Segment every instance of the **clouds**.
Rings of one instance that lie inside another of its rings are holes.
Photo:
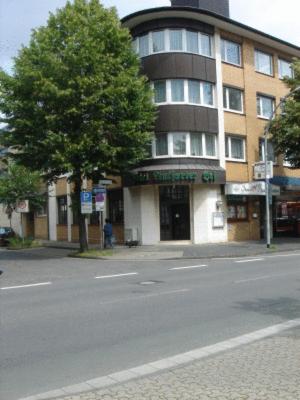
[[[58,8],[64,6],[67,0],[0,0],[0,65],[8,70],[12,64],[11,57],[15,56],[22,43],[26,45],[30,37],[31,29],[37,27],[46,23],[48,17],[49,11],[54,11]],[[300,26],[299,22],[300,8],[300,4],[299,0],[230,0],[231,18],[257,29],[300,46]],[[128,14],[143,9],[170,5],[170,0],[103,0],[103,4],[108,7],[115,6],[118,10],[119,16],[123,17]]]

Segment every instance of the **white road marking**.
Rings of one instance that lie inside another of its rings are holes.
[[[243,260],[235,261],[235,263],[246,263],[250,262],[261,261],[265,259],[263,258],[254,258],[256,259],[251,259]]]
[[[178,270],[192,269],[199,268],[203,268],[208,266],[206,265],[196,265],[194,266],[190,266],[178,267],[170,268],[169,271]]]
[[[259,277],[246,279],[234,281],[234,283],[239,284],[237,283],[242,283],[254,281],[266,279],[273,277],[271,275],[267,275],[265,276],[261,276]]]
[[[18,400],[29,400],[52,399],[55,397],[63,397],[70,393],[75,394],[83,393],[83,391],[88,392],[97,389],[102,389],[114,385],[127,382],[133,379],[149,376],[154,373],[160,373],[169,369],[190,363],[194,361],[203,359],[213,355],[237,348],[265,338],[273,336],[287,330],[300,326],[300,318],[288,321],[262,329],[227,340],[211,345],[199,348],[183,353],[138,366],[134,368],[116,372],[112,374],[95,378],[75,385],[63,387],[52,391],[39,394],[20,399]]]
[[[293,253],[289,254],[281,254],[271,255],[267,255],[264,257],[270,258],[285,257],[289,257],[300,256],[300,253]]]
[[[22,288],[32,287],[41,286],[50,285],[53,283],[51,282],[41,282],[43,283],[39,283],[23,285],[7,287],[1,287],[0,289],[3,290],[17,289]]]
[[[127,273],[119,274],[109,275],[97,276],[93,278],[95,279],[103,279],[119,277],[135,275],[139,275],[138,274],[137,272],[133,272],[131,273]]]

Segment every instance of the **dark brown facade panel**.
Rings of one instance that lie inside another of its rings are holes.
[[[171,5],[174,7],[191,7],[208,10],[215,13],[222,15],[229,18],[229,0],[171,0]]]
[[[151,81],[156,80],[177,78],[194,79],[212,82],[212,83],[216,83],[216,64],[214,59],[212,59],[198,55],[194,55],[186,53],[163,53],[149,56],[142,59],[142,73],[148,76]]]
[[[173,158],[160,158],[148,159],[141,162],[139,166],[141,167],[148,166],[154,166],[158,165],[163,166],[167,165],[171,167],[175,165],[184,165],[188,164],[208,167],[206,166],[215,167],[219,167],[220,163],[219,164],[219,160],[214,159],[196,158],[189,157],[191,158],[183,158],[185,157],[179,158],[175,158],[171,157]]]
[[[156,132],[184,131],[191,132],[199,132],[218,133],[218,110],[200,106],[182,105],[166,105],[159,107],[159,111],[155,129]]]
[[[146,33],[150,31],[161,29],[173,28],[190,29],[199,31],[204,33],[214,35],[214,27],[210,25],[197,21],[184,18],[161,18],[163,19],[158,19],[150,21],[145,22],[135,27],[130,31],[133,37]]]

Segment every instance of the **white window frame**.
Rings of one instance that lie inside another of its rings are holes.
[[[166,133],[167,137],[167,141],[168,155],[156,155],[156,139],[154,136],[152,143],[152,157],[156,159],[165,158],[185,158],[210,159],[214,159],[214,160],[218,159],[217,134],[206,132],[193,132],[178,131],[174,131]],[[173,153],[173,134],[184,134],[186,137],[186,154],[178,155]],[[191,155],[191,133],[196,133],[201,135],[203,155],[199,156],[195,156]],[[206,146],[206,135],[210,135],[214,137],[215,156],[211,156],[207,155]]]
[[[228,86],[223,86],[223,91],[225,88],[226,94],[226,101],[227,105],[223,104],[224,111],[240,114],[244,114],[244,94],[242,89],[241,91],[241,89]],[[241,100],[242,110],[240,111],[229,108],[229,90],[231,90],[231,89],[240,91],[241,96]]]
[[[228,157],[224,156],[227,161],[238,162],[246,162],[246,141],[244,137],[231,135],[226,135],[225,142],[227,138],[229,143],[229,149],[228,147],[229,152],[229,156]],[[241,140],[243,144],[243,155],[244,155],[243,159],[233,158],[232,155],[231,144],[231,140],[232,138]],[[226,141],[225,143],[225,154],[226,156]]]
[[[198,53],[187,51],[187,31],[191,31],[191,29],[187,29],[173,28],[175,29],[169,28],[171,29],[157,29],[153,31],[149,31],[148,33],[142,34],[133,38],[134,41],[137,40],[136,51],[139,56],[140,45],[139,47],[139,41],[140,37],[148,35],[149,40],[148,41],[148,55],[140,57],[141,58],[147,57],[151,55],[166,53],[181,53],[196,54],[205,57],[209,58],[214,59],[214,39],[213,35],[208,34],[197,31],[198,35],[198,39],[199,49]],[[182,50],[170,50],[170,30],[178,30],[182,31],[182,35],[183,45]],[[153,41],[152,34],[156,31],[164,31],[165,50],[157,52],[153,52]],[[210,45],[210,55],[203,54],[201,44],[201,36],[205,36],[209,37]]]
[[[264,151],[265,145],[265,141],[262,137],[259,141],[259,146],[261,149],[262,150],[258,152],[261,153],[261,160],[259,156],[259,161],[261,162],[265,162],[265,149]],[[274,165],[278,165],[278,158],[276,154],[274,152],[274,160],[267,160],[269,161],[273,161],[273,163]],[[270,144],[273,146],[272,142],[269,139],[268,142],[268,146],[270,146]]]
[[[278,57],[278,71],[279,79],[283,79],[287,76],[289,78],[294,78],[294,71],[292,67],[292,63],[291,62],[284,59],[280,57]],[[289,64],[291,72],[291,76],[283,75],[281,69],[281,62],[283,62]]]
[[[259,98],[260,106],[260,114],[257,114],[257,117],[261,119],[269,120],[270,118],[270,117],[262,115],[261,113],[262,109],[262,99],[268,99],[272,101],[272,109],[274,113],[275,107],[275,99],[271,96],[257,94],[256,99],[258,100]]]
[[[215,84],[198,80],[194,80],[199,83],[200,99],[200,103],[195,103],[189,102],[189,87],[188,82],[193,79],[177,79],[184,81],[184,101],[172,101],[171,85],[171,81],[176,79],[169,79],[165,80],[161,79],[157,81],[166,81],[166,101],[158,103],[153,102],[158,106],[165,105],[171,105],[173,104],[178,105],[182,104],[186,105],[190,105],[202,107],[206,107],[216,109],[216,101]],[[203,90],[204,83],[208,83],[208,84],[212,85],[212,91],[213,103],[212,105],[204,103],[204,88]],[[154,91],[154,82],[151,82],[151,87]],[[154,95],[153,100],[154,102]]]
[[[255,50],[255,71],[264,75],[270,76],[273,77],[274,75],[273,55],[263,51],[256,49]],[[268,56],[270,58],[270,62],[271,72],[269,73],[264,72],[259,70],[257,64],[257,59],[258,53]]]
[[[222,38],[221,40],[222,44],[221,43],[222,47],[224,42],[225,48],[225,60],[222,59],[222,62],[228,63],[228,64],[237,66],[241,67],[242,65],[242,60],[241,45],[238,43],[231,40],[226,39]],[[238,46],[239,54],[240,63],[234,63],[230,61],[228,61],[227,57],[227,53],[226,49],[227,47],[227,43],[231,43],[236,45]]]

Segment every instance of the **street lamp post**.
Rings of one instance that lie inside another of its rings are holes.
[[[270,196],[272,196],[272,192],[270,195],[270,181],[269,183],[270,178],[267,170],[268,164],[268,137],[270,128],[274,117],[277,111],[286,100],[289,97],[295,93],[295,92],[300,90],[300,86],[298,86],[281,99],[278,105],[274,109],[272,113],[269,118],[269,120],[264,129],[264,153],[265,175],[265,199],[266,207],[265,205],[266,215],[266,242],[267,248],[270,248],[271,242],[271,232],[270,227],[271,223],[270,218]]]

